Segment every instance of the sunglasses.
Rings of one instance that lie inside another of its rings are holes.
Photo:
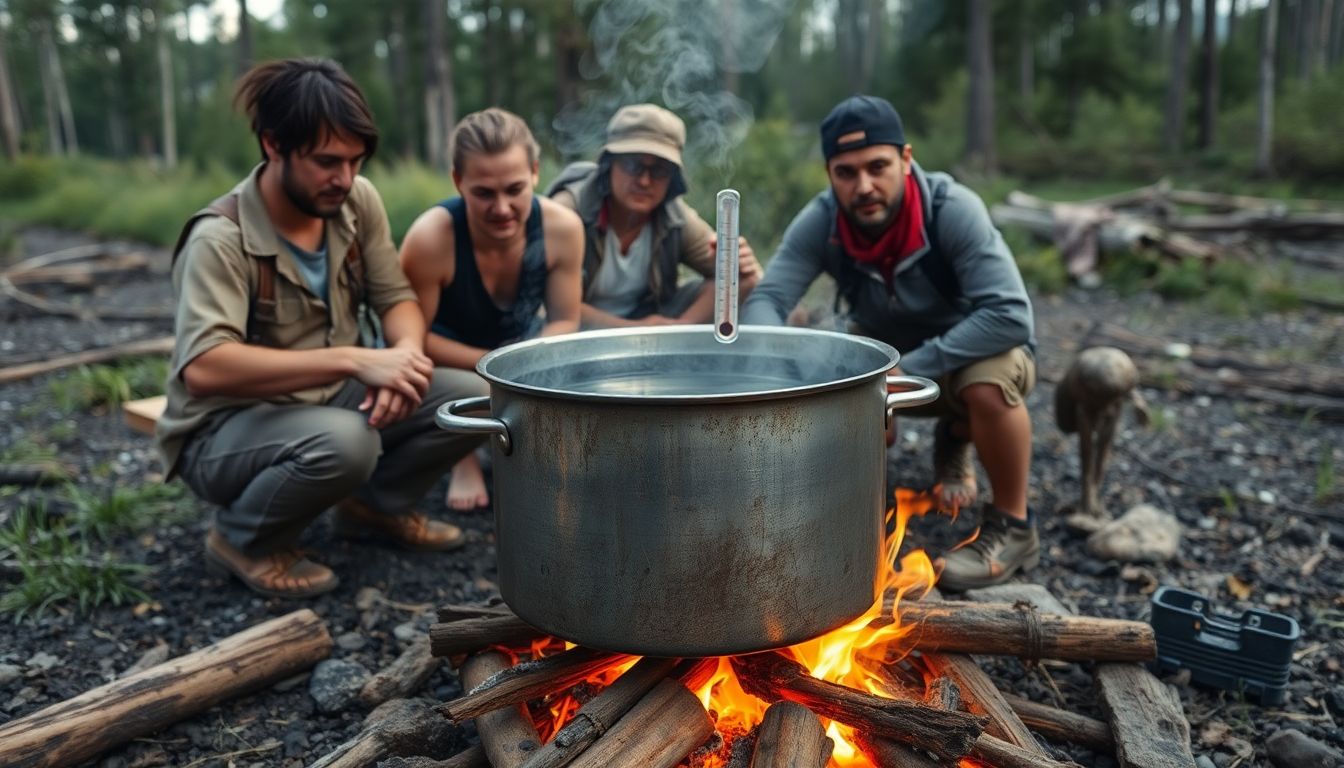
[[[633,177],[638,178],[647,172],[651,179],[659,181],[668,179],[674,174],[675,166],[666,160],[657,160],[652,163],[645,163],[639,155],[617,155],[614,160],[615,164],[624,172]]]

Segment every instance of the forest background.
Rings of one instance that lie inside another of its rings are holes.
[[[901,110],[918,159],[929,169],[949,170],[994,201],[1021,184],[1056,198],[1081,197],[1169,177],[1184,185],[1235,193],[1344,199],[1344,67],[1344,0],[967,0],[949,3],[917,0],[388,0],[381,2],[294,0],[149,0],[0,0],[0,249],[13,242],[13,230],[35,223],[169,245],[187,215],[234,184],[259,158],[254,138],[231,104],[233,82],[251,63],[287,55],[329,56],[341,62],[367,93],[384,136],[367,172],[383,193],[397,238],[422,209],[453,192],[445,158],[446,133],[461,115],[494,104],[527,119],[544,147],[543,183],[568,160],[595,155],[607,118],[622,104],[651,100],[669,106],[688,122],[691,204],[710,214],[715,190],[732,185],[744,195],[743,230],[766,256],[793,215],[826,183],[815,126],[836,101],[856,91],[883,95]]]

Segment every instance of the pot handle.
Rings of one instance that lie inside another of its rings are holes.
[[[490,409],[490,396],[482,396],[456,400],[444,404],[437,410],[435,422],[438,427],[447,431],[461,434],[494,436],[503,455],[511,455],[512,445],[508,426],[503,420],[493,417],[463,416],[460,412],[486,410]]]
[[[901,388],[900,391],[888,392],[886,399],[886,413],[889,420],[893,409],[922,405],[935,401],[940,396],[940,389],[937,383],[927,378],[917,376],[889,374],[885,380],[889,390],[893,387]]]

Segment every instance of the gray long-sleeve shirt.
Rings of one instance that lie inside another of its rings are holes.
[[[1016,263],[978,195],[943,173],[925,173],[916,166],[914,173],[921,190],[925,247],[902,260],[896,267],[890,289],[878,270],[845,254],[836,232],[837,203],[830,189],[816,196],[791,222],[759,285],[753,290],[743,309],[743,324],[781,325],[817,276],[824,271],[836,279],[840,291],[849,303],[852,320],[866,332],[891,343],[902,353],[901,370],[934,378],[1021,345],[1035,348],[1034,325],[1030,301]],[[920,259],[945,259],[955,277],[955,292],[949,303],[929,275],[938,271],[920,267]]]

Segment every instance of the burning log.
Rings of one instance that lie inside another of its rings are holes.
[[[519,768],[540,746],[540,739],[524,704],[496,709],[477,716],[475,720],[482,746],[493,768]],[[470,658],[463,664],[460,674],[464,688],[477,688],[510,668],[509,659],[500,653],[491,651],[478,654]]]
[[[438,657],[446,657],[475,652],[491,646],[525,647],[533,640],[544,637],[542,633],[509,612],[503,615],[464,619],[433,624],[429,630],[431,654]]]
[[[856,731],[852,737],[856,745],[877,768],[940,768],[943,764],[903,744],[883,738],[873,738]]]
[[[607,732],[570,764],[576,768],[672,768],[703,743],[714,733],[713,723],[698,698],[681,683],[671,679],[663,679]]]
[[[420,635],[388,666],[371,677],[362,688],[358,698],[367,706],[374,707],[390,699],[406,697],[419,690],[441,663],[441,659],[431,655],[429,637]]]
[[[942,711],[920,702],[882,698],[812,677],[804,667],[781,653],[769,652],[732,658],[732,663],[744,690],[766,701],[790,700],[804,705],[818,714],[849,725],[874,737],[891,738],[926,750],[944,760],[956,760],[967,754],[984,727],[983,719],[966,713]]]
[[[970,753],[978,760],[998,768],[1082,768],[1078,764],[1071,762],[1061,762],[1025,749],[987,734],[982,734]]]
[[[577,711],[569,723],[558,731],[553,739],[531,755],[523,764],[522,768],[560,768],[569,764],[605,733],[641,699],[661,681],[671,675],[678,664],[676,659],[644,658]]]
[[[1111,754],[1115,747],[1110,728],[1106,723],[1089,717],[1006,694],[1006,701],[1025,724],[1052,740],[1075,743],[1096,751]]]
[[[827,765],[834,747],[833,741],[828,737],[818,717],[806,707],[790,701],[781,701],[771,705],[767,710],[759,727],[750,768],[823,768]]]
[[[155,732],[171,724],[204,711],[221,702],[264,687],[297,674],[328,655],[333,643],[322,620],[312,610],[303,609],[263,623],[187,655],[155,666],[0,726],[0,765],[52,766],[77,764],[119,744]]]
[[[956,711],[961,709],[961,699],[960,690],[956,683],[948,676],[939,676],[930,683],[925,694],[925,702],[946,711]]]
[[[501,602],[483,605],[475,604],[456,604],[443,606],[437,610],[437,620],[441,623],[447,623],[466,619],[483,618],[493,618],[514,616],[511,610]]]
[[[900,607],[901,621],[920,625],[908,636],[916,649],[974,654],[1016,656],[1028,659],[1046,658],[1077,661],[1146,661],[1156,657],[1155,639],[1151,626],[1142,622],[1036,613],[1032,607],[1023,605],[953,602],[903,602]]]
[[[552,656],[521,663],[493,674],[489,678],[470,688],[466,695],[439,706],[439,711],[454,721],[473,719],[496,709],[525,702],[531,699],[572,685],[590,676],[628,660],[631,656],[577,647]]]
[[[1094,676],[1102,694],[1102,702],[1109,718],[1115,744],[1115,754],[1122,768],[1194,768],[1195,762],[1190,750],[1189,727],[1178,694],[1138,664],[1102,664],[1095,667]]]

